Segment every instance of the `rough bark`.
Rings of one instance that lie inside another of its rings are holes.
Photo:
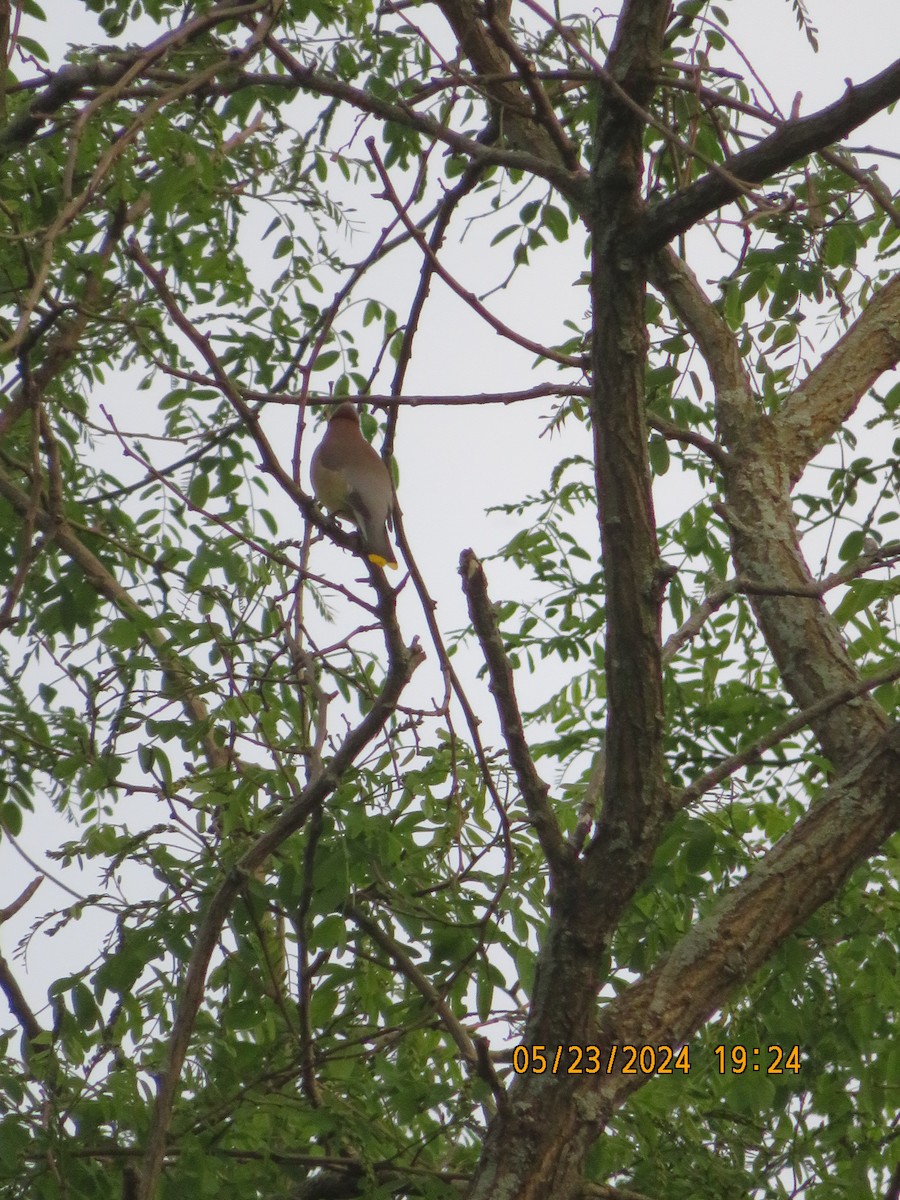
[[[583,857],[554,872],[550,922],[541,955],[524,1042],[554,1051],[557,1046],[679,1043],[687,1040],[797,929],[900,824],[898,745],[881,709],[868,694],[815,716],[812,729],[841,775],[821,800],[646,978],[598,1013],[600,968],[609,934],[642,879],[670,810],[661,745],[663,721],[658,618],[666,574],[658,555],[647,449],[644,384],[647,348],[643,305],[648,277],[663,291],[696,339],[713,375],[722,444],[714,457],[721,469],[735,563],[744,577],[807,595],[752,596],[755,613],[791,695],[801,708],[860,681],[839,629],[820,598],[798,543],[789,495],[797,474],[851,410],[879,372],[896,361],[896,288],[886,291],[773,421],[756,402],[733,334],[680,260],[657,246],[740,192],[720,176],[710,176],[653,210],[643,210],[640,199],[643,124],[639,109],[647,105],[665,18],[664,5],[626,3],[606,69],[637,106],[620,103],[607,86],[600,97],[591,188],[593,337],[591,406],[599,514],[607,591],[606,661],[608,705],[604,804],[595,836]],[[607,1074],[573,1076],[547,1073],[518,1075],[490,1128],[469,1200],[567,1200],[582,1188],[583,1157],[620,1105],[647,1077]],[[728,173],[760,181],[814,147],[827,145],[885,103],[900,82],[896,66],[818,114],[779,130],[763,143],[726,163]]]
[[[722,473],[726,502],[723,513],[729,527],[734,560],[739,573],[756,582],[813,591],[815,582],[799,546],[790,498],[790,464],[782,449],[789,433],[780,415],[768,416],[757,402],[735,338],[684,263],[669,251],[655,259],[654,278],[695,338],[714,380],[720,431],[729,456]],[[799,708],[808,708],[823,695],[859,681],[859,674],[848,653],[839,627],[820,597],[757,594],[750,597],[760,628],[778,666],[785,685]],[[819,716],[811,725],[825,755],[843,769],[885,732],[889,722],[872,696],[863,696]]]
[[[600,526],[607,583],[607,765],[604,809],[596,836],[584,859],[555,874],[548,936],[541,955],[525,1040],[530,1045],[565,1046],[590,1040],[605,940],[644,874],[664,820],[666,802],[661,744],[663,722],[659,624],[664,574],[658,553],[647,450],[644,379],[648,343],[644,320],[646,273],[643,262],[621,255],[624,235],[640,214],[643,124],[636,110],[607,92],[601,102],[594,145],[602,148],[593,167],[593,386],[591,402]],[[578,1193],[586,1149],[597,1130],[597,1110],[578,1101],[586,1093],[577,1075],[521,1074],[510,1089],[509,1102],[491,1124],[470,1200],[551,1198],[562,1200]],[[625,5],[606,69],[636,104],[645,105],[652,92],[668,4],[645,1]]]

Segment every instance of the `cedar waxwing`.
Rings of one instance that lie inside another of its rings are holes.
[[[351,518],[359,530],[369,560],[379,566],[397,568],[397,562],[387,534],[387,526],[392,524],[393,500],[393,484],[388,468],[361,432],[358,413],[354,403],[346,402],[336,408],[331,417],[324,437],[313,454],[310,471],[312,485],[318,501],[333,514]]]

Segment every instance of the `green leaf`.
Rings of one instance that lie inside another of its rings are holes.
[[[135,622],[126,618],[119,618],[110,622],[101,635],[104,642],[109,646],[119,650],[133,649],[140,643],[142,635]]]
[[[651,467],[655,475],[660,476],[665,475],[669,469],[670,463],[670,454],[666,439],[656,435],[651,435],[648,448]]]
[[[542,225],[548,228],[557,242],[564,242],[568,239],[569,227],[568,220],[563,212],[554,205],[546,204],[541,211],[541,219]]]
[[[23,826],[23,815],[19,806],[10,801],[4,801],[0,807],[0,824],[2,824],[2,829],[6,831],[14,837],[20,836]]]

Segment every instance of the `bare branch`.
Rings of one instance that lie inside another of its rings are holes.
[[[514,41],[496,15],[491,19],[489,8],[486,13],[487,23],[481,19],[482,9],[474,0],[438,0],[438,6],[451,27],[462,54],[470,61],[482,87],[501,115],[499,119],[507,138],[513,145],[520,146],[546,163],[554,163],[572,173],[578,172],[577,159],[565,135],[553,117],[548,125],[544,119],[547,109],[541,104],[537,110],[537,121],[529,99],[531,88],[524,91],[519,81],[507,81],[510,64],[510,43],[516,49]],[[519,50],[517,58],[524,58]]]
[[[410,307],[391,385],[391,396],[399,394],[402,390],[420,320],[436,268],[437,254],[442,244],[451,220],[460,203],[477,185],[486,170],[481,163],[472,163],[467,167],[458,183],[444,195],[440,203],[428,241],[430,254],[424,257],[420,271],[419,283]],[[388,418],[382,457],[388,460],[393,451],[398,411],[396,405],[388,409]],[[420,232],[421,226],[416,225],[416,231]]]
[[[0,910],[0,926],[17,914],[27,903],[41,885],[44,877],[41,875],[36,877],[27,885],[16,899],[11,904]]]
[[[536,399],[574,395],[587,398],[591,392],[587,386],[576,384],[540,384],[529,388],[496,393],[472,393],[437,395],[431,394],[393,394],[367,393],[363,398],[366,403],[389,410],[395,408],[484,406],[494,404],[510,405]],[[261,392],[248,389],[241,393],[247,401],[288,405],[297,405],[301,402],[296,395]],[[345,401],[343,397],[309,394],[308,403],[326,406],[336,406]],[[203,376],[198,380],[207,386],[215,385],[213,380]],[[681,434],[680,430],[672,435],[678,438]]]
[[[572,171],[578,171],[580,164],[577,150],[556,115],[545,90],[538,79],[534,64],[521,49],[509,31],[507,22],[501,19],[494,4],[487,4],[485,8],[485,14],[491,37],[514,65],[522,82],[532,101],[536,118],[550,136],[563,163]]]
[[[36,1045],[44,1032],[43,1028],[27,1001],[4,956],[0,953],[0,988],[6,997],[11,1012],[18,1022],[28,1042]],[[27,901],[42,881],[40,877],[30,883],[17,900],[0,914],[0,923],[15,914]]]
[[[531,756],[516,698],[513,674],[503,644],[495,612],[488,595],[486,579],[482,565],[470,549],[461,553],[459,569],[471,619],[485,658],[490,678],[490,690],[494,697],[506,746],[528,814],[546,857],[553,878],[569,869],[574,851],[565,841],[548,800],[549,786],[539,777]]]
[[[30,1007],[20,987],[12,974],[8,963],[4,956],[0,953],[0,988],[6,997],[11,1012],[15,1017],[29,1043],[35,1044],[44,1032],[34,1013]]]
[[[521,335],[489,312],[477,297],[462,286],[442,265],[424,236],[412,221],[398,197],[376,147],[374,138],[367,138],[366,145],[385,190],[384,196],[389,200],[401,221],[432,265],[436,274],[488,324],[502,336],[543,358],[568,366],[582,367],[586,364],[582,359],[561,353]]]
[[[809,373],[806,378],[785,402],[777,419],[782,452],[792,482],[796,482],[809,462],[824,446],[855,410],[859,402],[880,375],[896,366],[900,360],[900,275],[897,275],[874,295],[858,318]]]

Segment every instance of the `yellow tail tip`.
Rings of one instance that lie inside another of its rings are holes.
[[[387,567],[393,570],[398,569],[398,564],[392,560],[390,562],[380,555],[372,553],[368,555],[368,560],[383,569]]]

